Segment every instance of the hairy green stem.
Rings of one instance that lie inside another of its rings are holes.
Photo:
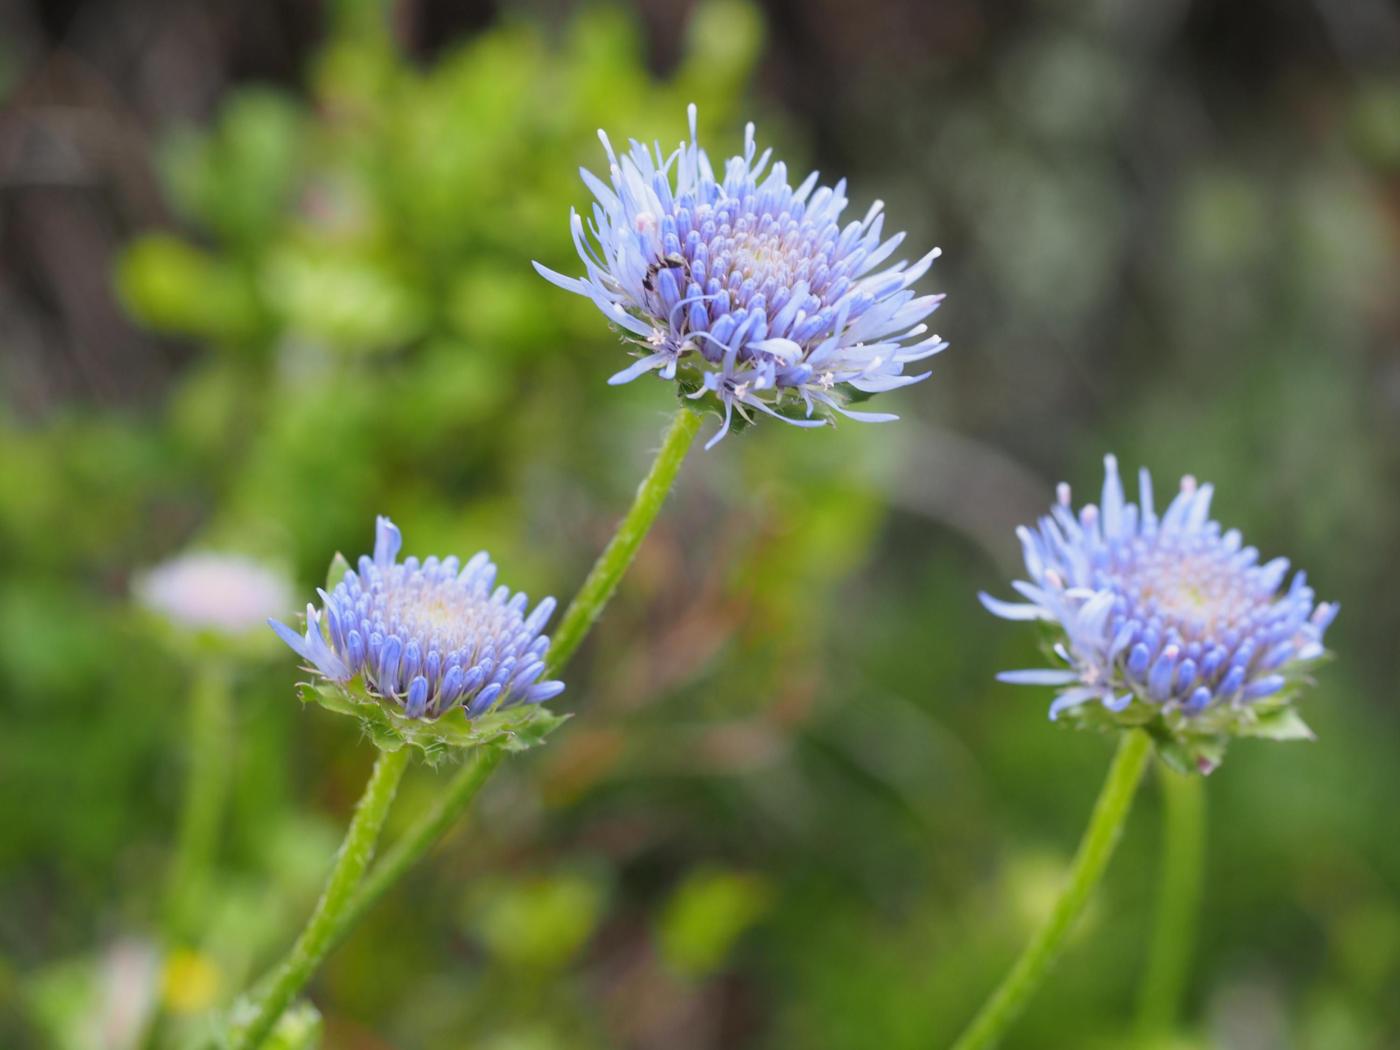
[[[189,711],[187,776],[173,862],[170,869],[165,920],[166,938],[173,944],[189,943],[198,935],[207,902],[229,782],[230,764],[231,697],[229,668],[223,662],[213,659],[200,663],[192,687]]]
[[[607,546],[595,562],[582,586],[560,620],[547,656],[548,674],[557,673],[566,664],[600,615],[657,517],[682,463],[698,432],[703,417],[683,405],[677,412],[649,471],[639,486],[634,501]]]
[[[1150,739],[1142,730],[1130,730],[1124,733],[1074,860],[1068,884],[1062,892],[1045,924],[1039,929],[997,989],[955,1044],[953,1050],[978,1050],[995,1045],[1042,982],[1102,876],[1116,846],[1152,747]]]
[[[405,747],[395,751],[380,751],[322,894],[308,922],[272,978],[265,994],[257,1001],[253,1018],[232,1033],[233,1050],[256,1050],[270,1034],[282,1014],[311,977],[336,938],[346,909],[351,905],[357,887],[373,857],[376,843],[407,763],[410,749]]]
[[[332,937],[331,947],[338,944],[363,915],[409,868],[413,866],[454,823],[470,804],[507,752],[501,746],[488,744],[477,748],[453,776],[444,791],[437,793],[434,802],[393,845],[374,866],[353,897]]]
[[[1157,763],[1163,799],[1162,847],[1158,902],[1149,954],[1139,997],[1137,1025],[1141,1042],[1169,1035],[1177,1024],[1195,939],[1202,887],[1205,850],[1205,793],[1201,775],[1174,772],[1163,763]]]

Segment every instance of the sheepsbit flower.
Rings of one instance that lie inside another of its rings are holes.
[[[1282,557],[1260,564],[1258,551],[1208,517],[1214,487],[1184,476],[1178,493],[1159,517],[1155,510],[1151,477],[1141,470],[1138,505],[1126,501],[1115,458],[1109,455],[1100,505],[1072,511],[1069,486],[1060,484],[1057,503],[1036,529],[1018,528],[1029,579],[1012,584],[1027,601],[1015,604],[980,595],[987,610],[1006,619],[1047,621],[1056,627],[1056,668],[1006,672],[998,677],[1005,682],[1060,687],[1049,717],[1070,713],[1088,722],[1146,726],[1162,739],[1182,744],[1196,768],[1212,768],[1227,737],[1234,734],[1292,738],[1311,736],[1290,706],[1307,667],[1324,655],[1323,634],[1339,609],[1335,603],[1317,602],[1301,571],[1284,587],[1290,563]]]
[[[587,273],[581,279],[565,276],[536,263],[538,272],[556,285],[588,298],[638,346],[638,360],[608,381],[620,385],[653,370],[666,380],[677,380],[691,399],[713,394],[723,408],[724,424],[707,448],[725,436],[736,411],[747,423],[751,409],[799,426],[822,426],[836,413],[864,421],[888,421],[896,415],[848,410],[847,401],[918,382],[931,373],[904,375],[904,365],[935,355],[948,345],[921,323],[939,305],[942,295],[916,296],[912,288],[940,253],[935,248],[910,266],[903,262],[880,268],[905,238],[902,232],[884,239],[882,205],[877,200],[861,220],[839,224],[847,203],[845,181],[819,189],[815,172],[793,189],[783,162],[770,163],[771,149],[758,156],[752,123],[747,126],[743,154],[729,159],[719,180],[696,139],[696,107],[689,106],[690,138],[668,156],[635,141],[621,158],[600,129],[610,168],[611,187],[584,169],[580,175],[596,198],[587,238],[582,217],[571,211],[572,236]]]
[[[251,557],[198,550],[175,557],[136,577],[132,594],[146,608],[164,618],[178,629],[234,637],[244,636],[263,625],[270,616],[283,614],[294,605],[290,582],[280,573]]]
[[[402,542],[400,530],[385,516],[377,519],[374,555],[359,558],[358,572],[347,568],[329,593],[321,589],[322,610],[308,604],[304,636],[277,621],[269,621],[276,633],[326,679],[341,686],[359,677],[372,696],[393,703],[396,712],[409,719],[435,720],[460,706],[472,720],[491,711],[548,700],[564,690],[562,681],[541,681],[549,639],[540,633],[555,607],[554,598],[545,598],[527,615],[527,596],[493,585],[497,568],[483,551],[461,565],[456,557],[396,560]]]

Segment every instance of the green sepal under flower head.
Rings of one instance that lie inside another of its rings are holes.
[[[1210,774],[1221,764],[1231,737],[1250,737],[1282,741],[1312,741],[1316,737],[1296,709],[1294,700],[1310,680],[1301,676],[1281,692],[1247,705],[1216,707],[1192,716],[1179,709],[1165,710],[1160,706],[1136,697],[1117,713],[1100,705],[1080,705],[1064,712],[1056,721],[1060,725],[1110,732],[1139,728],[1149,733],[1162,760],[1176,772]]]
[[[706,396],[708,392],[703,383],[703,371],[695,365],[687,364],[678,368],[675,391],[677,403],[682,407],[706,416],[713,416],[723,424],[725,417],[723,406],[716,398]],[[754,420],[743,411],[732,414],[726,433],[733,434],[740,433],[752,426]]]
[[[527,750],[541,743],[547,735],[569,718],[569,714],[558,714],[541,705],[523,705],[494,710],[471,720],[459,711],[454,711],[437,720],[407,717],[368,692],[360,679],[341,685],[330,683],[301,683],[300,692],[302,702],[315,702],[330,711],[355,717],[376,747],[391,752],[406,746],[417,748],[429,764],[436,766],[457,752],[489,744],[514,752]]]

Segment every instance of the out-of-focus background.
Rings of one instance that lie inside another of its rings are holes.
[[[1034,660],[1034,633],[986,616],[973,596],[1017,574],[1014,526],[1039,512],[1059,478],[1092,490],[1108,449],[1167,484],[1186,471],[1218,483],[1217,512],[1269,555],[1287,554],[1343,612],[1329,637],[1338,655],[1304,705],[1316,744],[1238,743],[1207,786],[1210,825],[1204,915],[1177,1048],[1360,1050],[1400,1046],[1400,53],[1400,12],[1384,0],[1167,0],[1157,3],[649,0],[620,5],[481,2],[10,0],[0,15],[0,1046],[128,1048],[156,999],[185,1034],[278,956],[310,906],[373,753],[349,722],[295,701],[295,657],[271,647],[237,664],[230,750],[237,774],[201,935],[176,958],[158,961],[160,903],[180,799],[193,655],[134,608],[132,573],[190,546],[219,546],[282,562],[308,597],[334,551],[365,551],[376,511],[394,515],[413,554],[491,549],[512,586],[568,598],[626,503],[674,403],[662,382],[606,387],[624,352],[589,304],[545,285],[528,261],[573,270],[567,209],[588,199],[575,169],[604,163],[594,130],[675,144],[693,100],[712,156],[737,151],[745,119],[796,168],[849,177],[854,211],[881,197],[912,245],[945,249],[924,287],[949,293],[937,326],[952,343],[929,382],[887,397],[902,422],[807,432],[765,423],[694,457],[633,571],[576,664],[558,706],[577,715],[541,749],[506,765],[474,813],[336,952],[311,990],[331,1048],[927,1049],[948,1043],[1049,906],[1107,762],[1111,741],[1051,726],[1044,693],[996,684],[993,672]],[[1069,954],[1005,1045],[1015,1048],[1126,1047],[1151,917],[1161,803],[1150,779],[1106,883]],[[410,770],[388,834],[434,796],[443,774]]]

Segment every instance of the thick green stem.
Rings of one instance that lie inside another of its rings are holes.
[[[319,902],[297,940],[273,976],[265,994],[257,1001],[255,1014],[245,1027],[232,1033],[233,1050],[256,1050],[268,1036],[285,1009],[304,987],[341,931],[344,914],[351,904],[357,887],[374,854],[376,843],[409,758],[409,747],[392,752],[380,750],[369,780],[357,807]]]
[[[996,1044],[1043,980],[1100,879],[1114,851],[1152,747],[1150,739],[1142,730],[1125,731],[1075,858],[1068,882],[1045,925],[1037,932],[990,999],[954,1045],[954,1050],[979,1050]]]
[[[506,753],[502,747],[486,745],[476,749],[468,761],[455,773],[444,791],[438,793],[434,802],[394,844],[375,865],[354,896],[333,936],[332,947],[340,941],[378,899],[435,844],[467,808]]]
[[[548,674],[557,673],[568,661],[600,615],[657,517],[681,465],[698,432],[703,417],[687,407],[681,407],[667,432],[650,470],[639,486],[632,505],[561,619],[547,656]]]
[[[1138,1033],[1142,1042],[1169,1035],[1177,1023],[1194,945],[1202,887],[1205,850],[1205,800],[1202,776],[1178,773],[1159,762],[1158,769],[1163,796],[1163,818],[1159,897],[1148,961],[1139,995]]]
[[[166,936],[172,944],[190,943],[198,934],[207,902],[229,781],[231,712],[230,674],[226,665],[212,658],[198,666],[190,700],[186,783],[174,857],[169,875],[166,917]]]

